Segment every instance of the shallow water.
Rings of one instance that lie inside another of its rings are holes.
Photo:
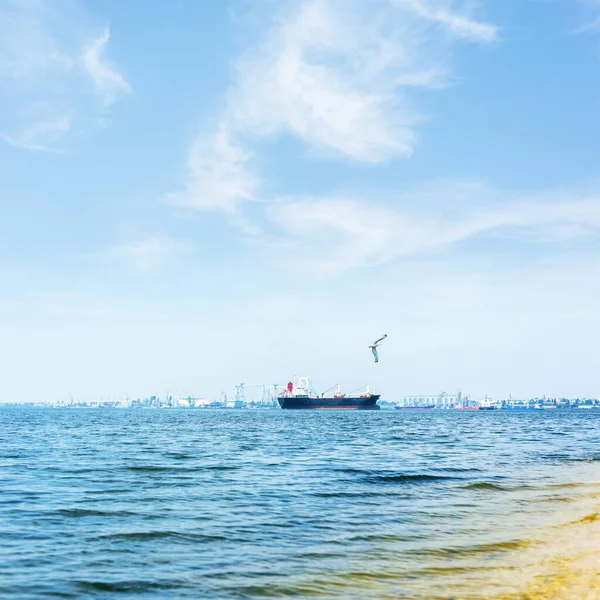
[[[253,598],[289,596],[323,598],[476,598],[523,593],[548,565],[581,527],[594,526],[600,454],[600,415],[590,411],[490,412],[347,412],[4,409],[0,413],[0,592],[2,599],[51,598]]]

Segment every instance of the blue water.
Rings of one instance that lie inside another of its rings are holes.
[[[0,409],[0,597],[4,599],[51,598],[429,598],[478,597],[483,589],[510,591],[511,579],[502,574],[527,561],[527,549],[542,543],[556,525],[578,516],[594,491],[600,456],[600,414],[584,411],[456,413],[439,411],[422,413],[396,411],[348,412],[9,409]]]

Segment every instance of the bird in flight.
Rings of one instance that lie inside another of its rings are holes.
[[[374,340],[373,344],[369,345],[369,348],[371,348],[374,357],[374,361],[376,364],[379,360],[377,349],[381,342],[387,338],[387,334],[384,334],[384,335],[375,341]]]

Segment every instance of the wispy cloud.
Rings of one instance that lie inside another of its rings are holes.
[[[64,43],[53,34],[60,22],[60,15],[48,3],[41,0],[7,0],[0,8],[0,80],[11,80],[25,85],[34,79],[42,78],[47,73],[67,72],[74,68],[76,60],[64,49]]]
[[[499,32],[498,28],[490,24],[474,20],[463,14],[453,12],[452,7],[452,2],[435,3],[424,0],[392,0],[397,6],[409,9],[426,20],[431,21],[440,25],[447,29],[449,33],[455,36],[469,41],[488,42],[497,41]]]
[[[122,94],[130,91],[130,86],[121,74],[103,58],[111,35],[108,29],[94,39],[85,39],[87,27],[76,14],[69,10],[69,5],[58,5],[52,0],[24,0],[20,2],[9,0],[0,9],[0,138],[14,146],[32,151],[46,151],[57,152],[63,150],[68,134],[86,132],[105,120],[107,108]]]
[[[357,0],[294,0],[286,3],[264,33],[263,42],[249,49],[237,62],[234,80],[227,95],[228,101],[217,130],[228,132],[229,144],[237,150],[233,162],[226,156],[223,161],[228,179],[227,192],[223,192],[220,151],[205,140],[196,141],[190,154],[188,188],[198,200],[188,203],[202,209],[218,207],[228,209],[255,194],[257,183],[245,166],[245,154],[237,139],[272,139],[291,134],[325,159],[339,157],[368,165],[384,163],[392,159],[410,157],[418,140],[417,127],[421,117],[410,96],[414,88],[431,89],[443,87],[448,81],[447,55],[454,42],[463,41],[491,42],[497,38],[497,28],[465,16],[458,3],[438,3],[418,0],[377,0],[367,3]],[[445,35],[438,33],[441,24]]]
[[[580,34],[590,32],[594,32],[600,30],[600,0],[579,0],[580,4],[588,9],[586,21],[575,30],[574,34]]]
[[[110,248],[107,255],[112,259],[116,260],[128,266],[141,271],[150,271],[163,266],[176,257],[189,251],[189,247],[184,243],[170,237],[162,235],[149,236],[150,237],[133,240],[124,244]]]
[[[394,94],[395,82],[400,78],[409,75],[413,84],[421,73],[415,39],[408,36],[401,42],[383,31],[383,26],[355,4],[342,7],[337,3],[313,0],[301,5],[271,32],[266,43],[238,64],[238,79],[232,94],[233,99],[228,117],[238,128],[260,136],[271,136],[289,132],[315,149],[345,156],[360,162],[377,163],[394,156],[409,156],[417,139],[413,126],[417,117],[404,99]],[[423,81],[426,86],[436,82],[431,76]]]
[[[63,137],[71,130],[72,123],[68,116],[64,115],[49,118],[48,120],[43,120],[39,118],[32,120],[30,125],[25,125],[15,137],[7,134],[0,133],[0,138],[15,147],[35,152],[59,152],[62,146]]]
[[[248,169],[249,155],[237,145],[231,142],[229,133],[222,127],[211,139],[204,136],[200,136],[189,153],[187,166],[189,175],[185,190],[168,195],[167,200],[176,205],[198,209],[221,209],[232,213],[240,202],[253,199],[259,184],[258,178]]]
[[[457,43],[490,44],[500,39],[497,26],[475,18],[471,3],[448,0],[373,0],[367,3],[356,0],[293,0],[272,20],[261,41],[239,58],[216,135],[198,137],[188,157],[188,179],[184,192],[170,195],[170,202],[202,210],[221,209],[233,214],[244,201],[260,199],[260,180],[253,173],[249,154],[245,149],[254,140],[272,140],[288,134],[303,142],[319,159],[347,159],[358,165],[375,165],[410,156],[416,147],[420,114],[412,95],[413,89],[432,90],[448,85],[450,69],[447,57]],[[600,194],[581,195],[576,192],[560,195],[546,194],[536,198],[516,193],[501,194],[484,186],[447,186],[437,189],[424,189],[396,194],[396,200],[381,201],[349,194],[313,198],[297,197],[275,198],[261,205],[262,227],[281,260],[327,274],[397,259],[435,254],[474,239],[492,236],[515,237],[543,244],[600,235]]]
[[[104,60],[103,54],[110,39],[110,32],[107,27],[103,33],[89,44],[84,50],[82,56],[82,61],[86,71],[92,80],[95,87],[102,97],[105,104],[109,105],[113,103],[119,94],[124,93],[129,93],[131,90],[130,85],[116,69]]]
[[[410,157],[417,139],[416,126],[419,119],[418,111],[409,102],[407,92],[416,87],[435,88],[446,82],[446,67],[440,56],[448,40],[442,44],[429,24],[443,20],[448,26],[450,37],[467,37],[467,30],[476,41],[493,41],[492,27],[465,18],[448,10],[433,9],[427,2],[380,1],[367,4],[350,0],[308,0],[296,6],[280,20],[268,35],[265,43],[239,62],[228,117],[237,129],[261,136],[289,133],[301,139],[312,148],[366,163],[381,163],[396,157]]]
[[[473,188],[479,195],[467,198],[455,206],[446,206],[442,195],[438,200],[426,199],[424,210],[416,201],[411,210],[409,202],[404,208],[396,208],[376,202],[344,198],[307,199],[269,207],[269,216],[279,232],[285,231],[287,239],[297,242],[286,258],[295,265],[303,265],[311,271],[326,275],[358,267],[382,263],[396,258],[425,256],[444,251],[465,241],[487,235],[528,239],[532,241],[547,243],[600,237],[600,192],[588,195],[575,193],[558,195],[547,195],[534,198],[503,194],[504,201],[501,205],[494,200],[501,195],[489,190]],[[423,200],[423,194],[415,193],[415,199]]]

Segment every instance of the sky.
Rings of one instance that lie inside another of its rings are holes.
[[[236,384],[285,384],[293,375],[309,376],[318,391],[339,383],[348,391],[370,383],[388,400],[411,394],[461,391],[474,397],[600,396],[600,327],[600,2],[592,0],[135,0],[0,0],[0,402],[90,400],[169,394],[217,399],[222,391],[232,396]],[[367,345],[384,333],[388,334],[375,365]]]

